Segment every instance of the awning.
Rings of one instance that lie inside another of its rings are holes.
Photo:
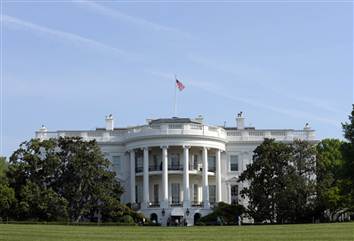
[[[184,212],[183,208],[173,208],[171,211],[171,216],[184,216]]]

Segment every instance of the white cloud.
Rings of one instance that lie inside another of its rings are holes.
[[[81,46],[83,45],[94,48],[108,51],[127,57],[137,58],[137,55],[130,53],[125,51],[108,45],[92,39],[81,36],[80,35],[67,32],[50,28],[19,19],[18,18],[6,15],[2,15],[1,21],[6,25],[10,27],[10,26],[19,27],[36,32],[40,32],[61,38],[62,39],[72,42]]]
[[[117,10],[98,4],[97,2],[85,0],[73,0],[74,3],[77,3],[86,8],[90,9],[99,14],[113,18],[125,21],[141,27],[152,29],[152,30],[157,31],[175,34],[179,36],[181,36],[185,38],[191,38],[192,36],[188,33],[179,30],[171,27],[159,24],[137,17],[128,15]]]

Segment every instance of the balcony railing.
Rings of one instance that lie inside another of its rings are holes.
[[[215,172],[216,171],[216,167],[210,167],[209,165],[208,170],[208,172]]]
[[[275,139],[279,141],[292,141],[296,139],[307,140],[315,140],[315,134],[314,130],[309,129],[299,130],[249,130],[246,129],[242,130],[227,130],[227,139],[231,141],[262,141],[266,138],[271,138]]]
[[[160,203],[158,202],[153,202],[149,204],[149,207],[160,207]]]
[[[36,132],[36,137],[42,139],[57,138],[61,136],[77,136],[81,137],[86,140],[96,139],[98,141],[124,141],[131,138],[148,136],[161,135],[194,135],[207,136],[225,139],[226,137],[226,132],[223,128],[219,127],[205,125],[201,124],[179,123],[175,123],[167,124],[163,123],[158,125],[147,125],[134,127],[118,130],[109,131],[103,130],[72,131],[57,131],[53,132],[42,130]]]
[[[169,165],[168,168],[169,171],[183,171],[183,165]],[[162,165],[150,165],[149,167],[149,171],[162,171]],[[203,169],[202,167],[194,166],[195,165],[190,165],[189,167],[189,171],[202,171]],[[134,168],[136,173],[140,173],[144,171],[144,168],[139,166]],[[216,168],[214,167],[208,167],[208,172],[216,172]]]
[[[161,171],[162,169],[162,165],[150,165],[149,167],[149,171]]]
[[[202,168],[198,166],[200,165],[190,165],[189,168],[190,171],[201,171],[202,169]]]
[[[107,131],[103,129],[82,131],[51,131],[41,130],[36,132],[36,137],[42,139],[56,138],[60,137],[69,136],[71,137],[76,136],[81,137],[85,140],[95,140],[104,142],[107,141],[112,141],[123,142],[132,138],[149,136],[172,135],[193,135],[225,139],[232,141],[261,141],[265,138],[273,138],[280,141],[291,141],[295,139],[308,140],[315,140],[315,133],[313,129],[294,130],[290,129],[278,130],[264,130],[246,129],[226,130],[221,127],[210,126],[201,124],[191,124],[187,123],[183,124],[175,123],[170,124],[146,125],[111,131]]]
[[[183,170],[183,165],[175,165],[173,164],[168,166],[168,170]]]
[[[191,205],[194,207],[202,207],[202,202],[194,201],[192,201]]]
[[[182,206],[182,202],[174,202],[174,201],[170,203],[170,206],[173,207],[178,207]]]

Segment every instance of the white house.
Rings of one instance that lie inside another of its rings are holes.
[[[106,128],[99,128],[87,131],[60,131],[50,132],[44,126],[36,132],[36,137],[42,139],[64,136],[79,136],[86,140],[96,139],[107,158],[111,160],[118,177],[125,189],[122,199],[123,203],[130,203],[152,220],[163,225],[170,223],[185,222],[189,225],[193,225],[200,217],[210,213],[213,205],[221,201],[228,203],[239,203],[247,206],[247,200],[240,197],[239,193],[243,186],[238,181],[238,176],[252,160],[253,150],[266,138],[272,138],[282,142],[291,142],[296,139],[315,141],[314,131],[306,124],[303,130],[283,129],[257,129],[253,127],[246,127],[244,118],[241,112],[236,116],[236,127],[222,127],[205,124],[201,116],[194,119],[176,117],[148,120],[145,125],[121,128],[114,128],[114,121],[112,115],[106,116]]]

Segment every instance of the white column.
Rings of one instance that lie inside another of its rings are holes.
[[[146,147],[144,148],[143,149],[143,187],[143,198],[144,208],[148,207],[149,205],[150,200],[149,197],[149,151],[147,147]]]
[[[204,208],[209,208],[210,206],[209,199],[209,195],[208,178],[208,149],[205,147],[203,147],[203,152],[202,156],[203,160],[202,174],[203,184],[202,189],[203,187],[203,204]]]
[[[185,146],[183,147],[184,151],[184,163],[183,182],[184,189],[183,196],[183,207],[187,207],[186,208],[190,207],[190,194],[189,175],[189,146]]]
[[[136,187],[135,180],[136,177],[135,172],[135,151],[134,149],[130,151],[130,185],[131,198],[130,199],[131,204],[135,203],[136,201],[136,196],[135,185]]]
[[[221,184],[221,153],[220,149],[217,149],[216,154],[216,202],[220,202],[222,201]]]
[[[167,152],[168,147],[167,146],[163,146],[162,149],[162,200],[161,207],[163,208],[167,208],[168,206],[168,150]]]

